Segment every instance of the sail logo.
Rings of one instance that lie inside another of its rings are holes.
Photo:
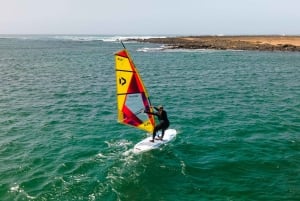
[[[122,77],[120,78],[119,79],[119,84],[123,85],[122,86],[126,84],[126,79]]]
[[[146,127],[151,125],[152,124],[148,121],[144,123],[145,128]]]

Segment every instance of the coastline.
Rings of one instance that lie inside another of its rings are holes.
[[[135,41],[142,42],[157,43],[167,45],[167,49],[204,49],[227,50],[245,50],[268,51],[287,51],[300,52],[300,36],[290,36],[268,35],[257,36],[249,35],[250,36],[244,35],[246,36],[186,36],[174,37],[160,38],[138,39],[134,39]]]

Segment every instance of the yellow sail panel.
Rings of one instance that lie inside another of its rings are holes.
[[[126,95],[118,95],[117,98],[117,104],[118,116],[118,120],[119,122],[123,122],[124,116],[122,110],[123,106],[125,102]]]
[[[125,57],[122,55],[118,56],[120,55],[116,55],[116,69],[126,71],[132,71],[132,68],[129,57]]]
[[[127,92],[129,87],[130,81],[131,79],[132,81],[133,72],[129,72],[118,70],[116,72],[117,89],[117,93],[120,94],[128,93]]]
[[[117,108],[118,110],[118,121],[127,125],[131,126],[150,132],[154,130],[155,123],[153,115],[144,113],[143,110],[152,110],[148,95],[140,76],[131,59],[126,49],[120,51],[115,54],[116,70]]]

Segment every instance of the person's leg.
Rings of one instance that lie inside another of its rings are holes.
[[[164,136],[165,131],[169,126],[169,124],[165,124],[163,125],[162,126],[162,134],[160,138],[162,140]]]
[[[165,131],[165,128],[162,128],[162,133],[160,137],[160,140],[163,140],[164,135]]]
[[[163,127],[161,126],[163,125],[160,124],[156,125],[153,131],[153,133],[151,142],[155,142],[154,141],[157,131],[161,129]]]
[[[158,130],[157,126],[156,125],[153,131],[152,139],[153,143],[156,135],[156,133]]]

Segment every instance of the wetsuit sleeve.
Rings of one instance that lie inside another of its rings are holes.
[[[158,114],[155,112],[156,113],[145,110],[144,113],[155,115],[157,116]]]

